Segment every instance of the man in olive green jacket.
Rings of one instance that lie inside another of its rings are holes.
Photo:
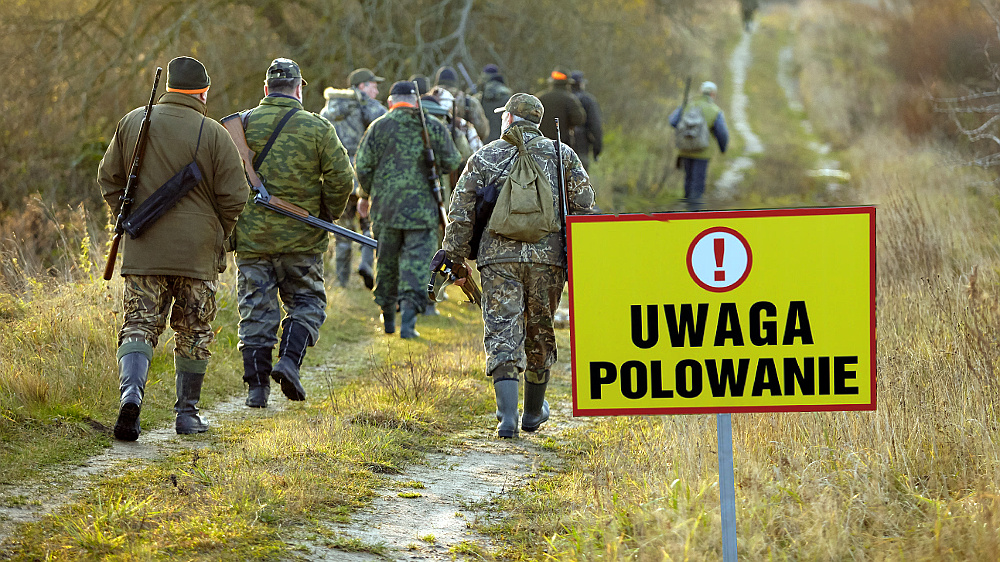
[[[548,80],[549,87],[545,90],[535,94],[545,108],[544,117],[539,128],[543,135],[552,140],[556,139],[555,119],[560,118],[561,140],[571,146],[575,146],[574,135],[575,128],[586,125],[587,117],[584,107],[571,90],[571,78],[560,69],[552,71]]]
[[[168,63],[166,91],[152,108],[149,134],[134,196],[133,211],[193,159],[204,178],[138,238],[123,236],[121,270],[124,279],[124,321],[120,330],[118,354],[121,397],[119,415],[113,432],[118,440],[135,441],[140,433],[139,416],[151,356],[168,318],[175,333],[175,358],[177,398],[175,430],[180,434],[206,432],[208,425],[198,414],[197,406],[214,336],[211,324],[216,314],[215,294],[218,288],[218,273],[225,268],[224,241],[232,232],[249,194],[240,157],[230,136],[218,122],[206,117],[206,103],[210,80],[203,64],[191,57],[177,57]],[[121,119],[98,170],[98,182],[104,198],[117,216],[145,108],[137,108]]]
[[[235,239],[240,319],[238,334],[244,363],[244,380],[248,385],[247,407],[265,408],[270,391],[269,377],[279,383],[284,394],[290,400],[305,400],[305,392],[299,378],[299,371],[307,349],[318,341],[320,328],[326,318],[326,302],[323,255],[329,244],[329,234],[323,230],[282,215],[259,205],[249,205],[237,223]],[[266,73],[264,99],[244,117],[247,146],[257,155],[256,168],[270,194],[307,210],[311,215],[331,221],[341,216],[353,187],[353,174],[348,154],[329,121],[317,114],[302,110],[302,88],[306,83],[297,64],[289,58],[273,59]],[[279,359],[272,367],[272,350],[277,343]],[[277,334],[281,326],[280,344]],[[277,126],[288,116],[282,127]]]

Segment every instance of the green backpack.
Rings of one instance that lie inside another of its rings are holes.
[[[560,227],[555,214],[551,185],[546,175],[528,150],[528,146],[545,137],[541,135],[524,144],[521,128],[511,127],[501,138],[518,148],[518,153],[515,157],[511,169],[500,190],[495,208],[486,229],[493,234],[519,241],[533,243],[540,241],[547,234],[558,231]]]

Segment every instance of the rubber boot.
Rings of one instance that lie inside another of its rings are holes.
[[[418,313],[416,306],[408,300],[403,300],[400,305],[401,311],[401,320],[400,337],[404,339],[410,339],[419,337],[420,335],[415,329]]]
[[[494,388],[496,396],[497,416],[499,422],[497,426],[497,435],[501,438],[512,438],[518,435],[518,415],[519,381],[515,379],[504,379],[494,382]]]
[[[280,384],[282,392],[290,401],[305,401],[305,391],[300,381],[299,371],[306,353],[306,349],[311,342],[310,334],[304,326],[297,322],[291,320],[283,329],[281,343],[279,349],[279,359],[271,372],[271,377]]]
[[[524,398],[524,411],[521,420],[521,429],[527,432],[533,432],[537,430],[542,423],[546,422],[549,418],[549,404],[544,398],[545,392],[547,387],[547,383],[537,384],[525,381]]]
[[[382,308],[382,317],[384,325],[384,332],[387,334],[391,334],[395,333],[395,322],[396,316],[394,307]]]
[[[143,353],[134,352],[123,355],[119,361],[120,383],[120,391],[121,395],[119,414],[114,429],[115,438],[122,441],[136,441],[141,432],[139,419],[150,362]]]
[[[243,380],[248,384],[248,396],[245,403],[249,408],[266,408],[270,392],[270,376],[272,368],[272,349],[261,347],[244,347],[242,351],[244,370]]]
[[[341,288],[346,288],[348,284],[350,268],[352,256],[352,252],[351,241],[344,242],[338,240],[335,245],[336,258],[335,256],[336,275],[338,283]]]
[[[189,434],[202,433],[208,430],[208,422],[199,415],[197,405],[199,401],[204,377],[204,373],[192,373],[177,369],[176,374],[176,385],[177,399],[174,408],[176,414],[175,429],[177,434]]]

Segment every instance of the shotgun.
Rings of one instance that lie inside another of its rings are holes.
[[[371,238],[335,224],[312,216],[306,209],[288,202],[268,193],[262,181],[253,167],[254,152],[249,149],[247,144],[240,114],[236,113],[223,118],[221,122],[231,136],[244,164],[245,172],[251,189],[255,192],[254,203],[291,218],[338,235],[372,248],[377,248],[377,241]]]
[[[152,107],[155,102],[155,97],[163,67],[157,67],[149,102],[146,106],[133,153],[133,159],[130,169],[125,189],[120,199],[121,203],[114,228],[114,234],[102,277],[105,281],[112,279],[120,242],[124,232],[124,224],[130,214],[142,161],[148,139]]]
[[[431,143],[426,121],[420,98],[418,93],[417,110],[421,124],[422,130],[421,135],[424,147],[424,157],[428,170],[428,181],[430,182],[431,190],[438,208],[438,221],[442,230],[446,228],[448,224],[447,214],[445,210],[440,179],[435,156]],[[416,82],[414,82],[414,88],[419,92]]]

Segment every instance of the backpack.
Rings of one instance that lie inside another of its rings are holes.
[[[682,115],[676,128],[675,144],[678,150],[690,152],[700,151],[709,147],[710,143],[710,135],[708,125],[705,119],[703,109],[695,105],[687,108]]]
[[[500,190],[494,210],[486,228],[493,234],[523,242],[536,243],[549,233],[558,231],[560,227],[556,219],[551,185],[545,173],[528,150],[528,146],[545,137],[539,136],[525,144],[521,130],[517,128],[511,128],[504,134],[503,139],[517,147],[518,153],[514,158],[511,169]]]

